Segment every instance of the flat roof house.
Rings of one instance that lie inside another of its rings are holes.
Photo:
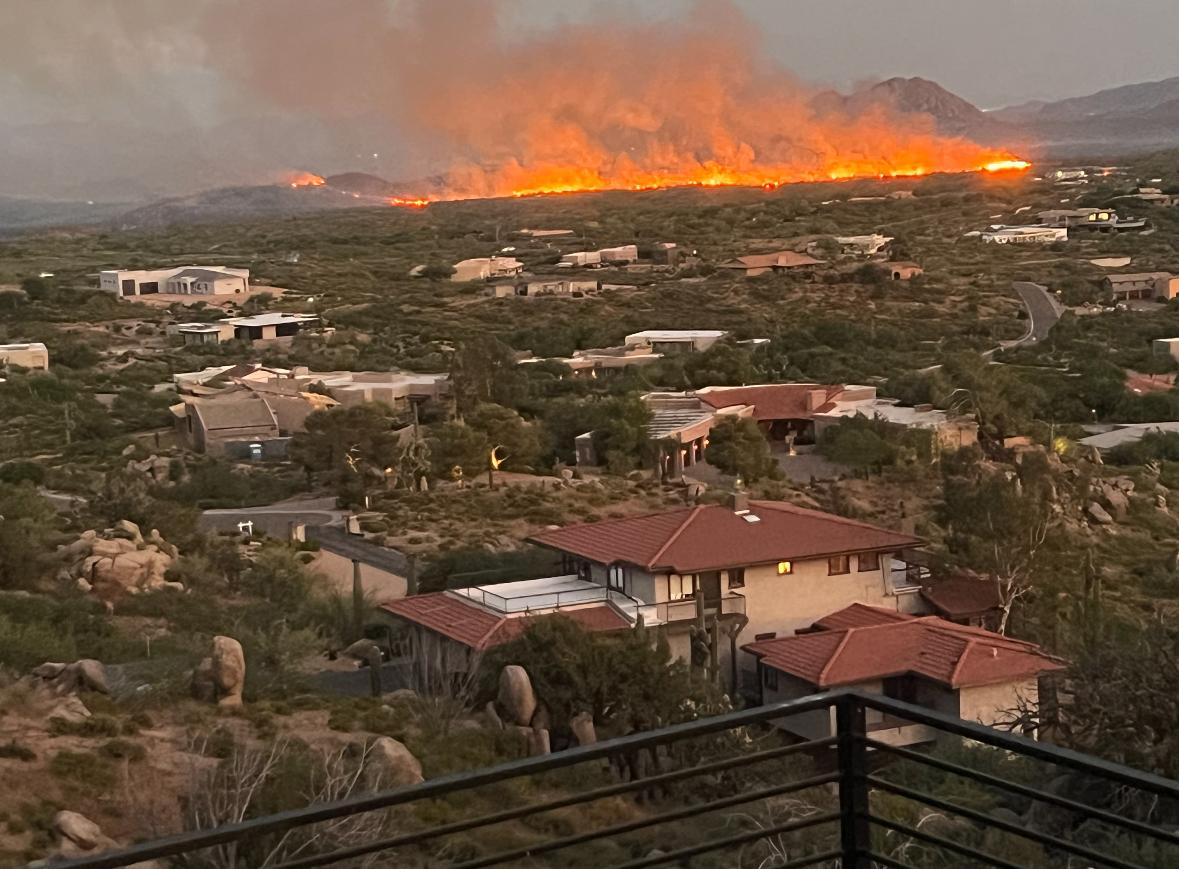
[[[751,642],[742,648],[757,660],[759,693],[764,704],[792,700],[833,688],[853,687],[991,726],[1014,721],[1021,704],[1037,704],[1040,676],[1063,669],[1065,664],[1036,646],[978,628],[955,624],[933,615],[920,617],[858,602],[819,618],[806,633]],[[934,734],[925,727],[869,710],[866,722],[870,737],[896,746],[932,741]],[[827,709],[782,720],[779,726],[807,740],[835,735],[833,715]]]
[[[1055,242],[1068,240],[1068,230],[1064,228],[1058,228],[1043,226],[995,226],[978,234],[984,243],[1005,244],[1050,244]]]
[[[206,454],[244,459],[284,458],[290,436],[304,430],[305,419],[315,410],[336,406],[337,402],[327,396],[301,392],[292,386],[284,389],[273,384],[242,383],[217,393],[204,396],[185,396],[181,402],[171,407],[177,435],[186,448]]]
[[[292,338],[319,321],[318,316],[289,312],[270,312],[246,317],[227,318],[208,323],[183,323],[168,327],[168,333],[180,336],[186,345],[223,343],[234,340],[254,341],[270,341]]]
[[[601,284],[596,280],[556,279],[533,278],[493,283],[489,288],[490,294],[497,298],[511,298],[515,297],[532,298],[546,297],[555,298],[584,298],[598,293]]]
[[[1105,289],[1113,294],[1115,300],[1121,301],[1135,299],[1159,299],[1170,300],[1179,295],[1179,278],[1167,272],[1157,272],[1153,273],[1128,273],[1107,275],[1104,281]]]
[[[728,335],[727,331],[719,330],[647,330],[627,335],[624,340],[625,347],[649,346],[655,353],[698,352],[706,350]]]
[[[249,292],[249,269],[220,266],[200,266],[193,265],[151,270],[106,270],[99,273],[99,288],[123,297],[157,294],[188,295],[203,295],[212,296],[241,294]]]
[[[453,264],[454,272],[451,277],[451,282],[464,282],[516,276],[522,272],[524,267],[522,263],[514,258],[508,257],[491,256],[487,257],[467,259]]]
[[[25,369],[44,370],[49,370],[49,354],[45,344],[37,342],[23,343],[0,344],[0,367],[7,366],[18,366]]]

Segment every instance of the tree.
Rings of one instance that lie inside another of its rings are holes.
[[[859,416],[854,416],[826,429],[820,437],[818,445],[821,454],[834,463],[846,465],[865,471],[874,471],[878,473],[886,466],[895,462],[899,450],[890,442],[886,422]]]
[[[709,435],[709,444],[706,454],[707,462],[727,474],[741,477],[749,484],[765,478],[779,479],[782,473],[761,430],[753,420],[747,418],[727,417],[713,427]]]
[[[596,453],[613,472],[625,472],[636,467],[650,448],[647,431],[651,416],[650,411],[638,396],[630,395],[609,398],[601,403],[601,414],[599,427],[594,430],[593,439]]]
[[[455,272],[454,266],[446,264],[426,264],[418,274],[420,277],[432,280],[440,280],[449,279]]]
[[[966,566],[985,574],[994,582],[1000,600],[1001,614],[998,631],[1005,634],[1014,604],[1031,591],[1033,578],[1044,553],[1044,546],[1053,525],[1054,482],[1046,468],[1032,468],[1030,459],[1022,469],[1022,477],[976,467],[973,473],[946,477],[944,481],[944,500],[940,513],[948,529],[947,542],[950,549]]]
[[[1033,418],[1035,409],[1043,404],[1044,396],[1041,390],[1023,381],[1011,367],[993,364],[987,359],[975,353],[959,353],[948,358],[939,374],[940,389],[935,389],[935,403],[955,411],[973,413],[980,426],[979,437],[983,442],[1000,442],[1006,437],[1023,433]]]
[[[526,378],[520,370],[512,349],[492,336],[482,335],[460,344],[453,356],[451,371],[451,388],[458,413],[464,414],[483,403],[493,403],[515,408],[527,392]]]
[[[363,493],[369,479],[384,479],[386,468],[395,467],[400,455],[400,440],[397,431],[403,420],[387,406],[378,403],[367,403],[350,407],[315,411],[306,418],[304,431],[293,436],[288,452],[292,460],[301,464],[308,471],[331,471],[342,490],[347,489],[350,494]]]
[[[50,300],[53,294],[53,287],[45,278],[37,277],[28,277],[21,280],[21,288],[30,300],[35,301],[46,301]]]
[[[41,575],[53,551],[52,540],[54,536],[57,516],[51,504],[37,492],[32,484],[26,482],[18,485],[0,484],[0,588],[11,589],[37,580]]]
[[[456,465],[469,477],[487,469],[492,448],[500,447],[497,454],[504,462],[505,469],[527,469],[533,467],[547,449],[543,430],[536,424],[527,422],[515,411],[495,404],[485,403],[476,406],[462,422],[450,422],[430,427],[431,462],[436,476],[447,477]]]

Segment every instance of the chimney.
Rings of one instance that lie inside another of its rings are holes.
[[[827,393],[825,389],[812,389],[807,392],[807,407],[808,411],[814,411],[827,401]]]

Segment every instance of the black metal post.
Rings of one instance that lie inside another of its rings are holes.
[[[868,791],[865,709],[854,695],[845,695],[836,700],[836,726],[839,773],[840,830],[841,862],[842,869],[867,869],[871,852]]]

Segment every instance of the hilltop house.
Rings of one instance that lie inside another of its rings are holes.
[[[642,398],[652,413],[647,436],[661,448],[664,474],[676,479],[685,469],[704,459],[710,429],[726,415],[752,418],[774,446],[813,445],[824,430],[846,418],[858,416],[884,421],[899,428],[927,431],[939,449],[957,449],[977,442],[978,423],[970,417],[952,416],[929,405],[901,406],[895,400],[878,398],[875,386],[829,385],[806,383],[791,383],[728,387],[708,387],[689,393],[649,393]]]
[[[1068,240],[1068,230],[1064,228],[1058,228],[1043,226],[994,226],[986,230],[978,233],[984,243],[1005,244],[1050,244],[1055,242]]]
[[[845,255],[873,256],[888,246],[895,239],[876,233],[867,235],[843,237],[836,237],[835,241],[839,244],[842,251]]]
[[[250,342],[290,339],[319,322],[319,317],[311,315],[285,312],[269,312],[252,316],[227,318],[211,322],[182,323],[167,327],[167,333],[181,337],[185,345],[216,344],[234,340],[242,340]]]
[[[337,401],[326,396],[300,391],[294,384],[248,383],[244,382],[205,396],[183,396],[182,401],[170,408],[178,438],[187,449],[211,455],[253,460],[285,458],[290,436],[303,430],[306,418],[315,410],[337,406]]]
[[[728,335],[727,331],[719,330],[646,330],[627,335],[624,340],[624,346],[629,347],[649,346],[655,353],[699,352],[706,350]]]
[[[597,280],[589,280],[533,278],[492,283],[488,289],[488,293],[496,298],[511,298],[515,297],[534,298],[543,297],[566,298],[584,298],[598,293],[601,285]]]
[[[1167,272],[1156,272],[1154,273],[1139,273],[1113,274],[1106,276],[1103,283],[1106,290],[1112,294],[1115,300],[1120,301],[1135,299],[1157,299],[1170,300],[1179,295],[1179,278]]]
[[[0,344],[0,368],[7,366],[14,366],[34,370],[49,370],[49,355],[45,343],[27,343]]]
[[[793,251],[788,250],[770,253],[746,255],[718,264],[718,268],[739,272],[745,277],[753,277],[767,273],[779,273],[799,269],[805,269],[824,264],[824,261]]]
[[[1122,230],[1136,230],[1146,228],[1146,219],[1122,218],[1112,209],[1085,207],[1073,209],[1056,209],[1044,211],[1038,214],[1041,225],[1051,227],[1081,229],[1112,232]]]
[[[241,294],[249,292],[249,269],[220,266],[197,266],[193,265],[151,270],[106,270],[99,273],[99,288],[122,297],[129,297],[162,293],[176,295],[200,295],[215,296]]]
[[[524,264],[512,257],[491,256],[487,257],[467,259],[453,264],[454,272],[450,278],[452,282],[464,282],[517,276],[523,272]]]
[[[700,643],[699,627],[716,622],[718,642],[710,648],[719,672],[734,683],[741,668],[753,677],[754,659],[741,659],[738,650],[743,643],[792,634],[832,611],[858,601],[896,611],[909,611],[923,607],[920,582],[906,560],[905,550],[923,545],[919,538],[778,501],[750,501],[738,494],[729,505],[707,505],[540,531],[528,541],[559,554],[563,570],[560,576],[410,597],[385,604],[383,610],[403,625],[431,632],[474,653],[522,630],[525,616],[561,613],[597,630],[624,629],[638,622],[663,633],[676,657],[692,659],[693,632]]]
[[[886,262],[881,265],[888,273],[892,280],[909,280],[923,274],[923,268],[917,263],[910,261],[898,261],[894,262]]]
[[[1063,669],[1064,662],[1043,652],[1038,646],[977,628],[955,624],[935,616],[917,617],[888,608],[858,602],[816,620],[808,630],[794,635],[759,640],[742,647],[757,660],[759,697],[765,703],[789,701],[834,688],[853,687],[991,726],[1014,722],[1021,706],[1037,707],[1040,676]],[[871,737],[897,746],[931,741],[935,734],[925,727],[869,710],[866,724]],[[832,712],[824,710],[782,720],[779,726],[804,739],[823,739],[835,734]]]

